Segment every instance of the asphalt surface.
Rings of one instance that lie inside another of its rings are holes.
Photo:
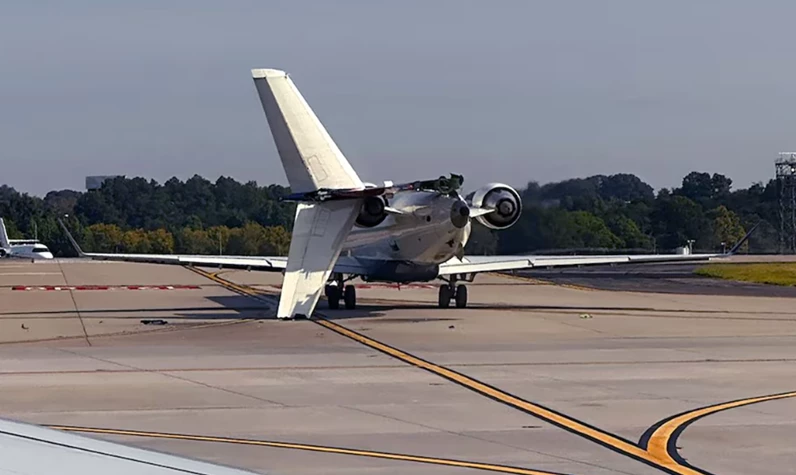
[[[791,287],[739,282],[705,277],[694,274],[694,270],[705,264],[693,264],[673,263],[669,264],[633,265],[573,269],[521,271],[517,275],[546,280],[555,284],[579,286],[604,290],[617,291],[704,295],[747,296],[752,297],[796,297],[796,287]]]
[[[791,298],[600,291],[523,279],[483,275],[470,288],[471,309],[437,309],[435,287],[360,286],[358,310],[327,311],[323,301],[318,307],[326,319],[286,322],[272,319],[280,274],[188,270],[180,267],[66,261],[61,263],[0,263],[0,417],[87,432],[91,436],[272,474],[462,474],[466,473],[579,474],[773,474],[796,473],[796,378],[796,311]]]

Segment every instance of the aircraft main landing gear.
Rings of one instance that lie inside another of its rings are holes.
[[[440,286],[439,288],[438,301],[439,308],[449,308],[451,300],[454,300],[457,308],[463,308],[467,307],[468,293],[466,285],[462,284],[457,285],[455,278],[451,278],[449,282]]]
[[[346,309],[356,309],[356,288],[352,285],[346,285],[344,292],[344,296],[343,296]]]
[[[344,280],[342,274],[336,274],[332,283],[327,284],[325,287],[325,292],[328,302],[329,308],[333,310],[339,309],[340,305],[340,300],[342,299],[346,309],[352,310],[356,308],[356,289],[354,285],[344,285]]]
[[[336,285],[327,284],[325,287],[325,295],[328,301],[328,305],[330,309],[335,310],[339,308],[339,305],[341,296],[340,287]]]

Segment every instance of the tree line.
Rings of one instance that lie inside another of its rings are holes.
[[[684,177],[680,187],[661,189],[656,193],[651,186],[632,174],[599,175],[545,184],[530,182],[521,192],[524,210],[520,220],[510,229],[498,232],[477,231],[471,246],[473,252],[509,254],[517,253],[573,250],[614,252],[618,250],[645,252],[669,252],[678,247],[689,245],[696,251],[721,251],[738,242],[754,224],[761,224],[742,250],[754,253],[778,252],[778,183],[773,179],[766,184],[756,183],[748,188],[732,190],[732,179],[718,173],[692,172]]]
[[[748,244],[748,253],[776,252],[778,247],[778,193],[776,180],[733,191],[731,178],[716,173],[692,172],[683,178],[681,186],[656,191],[633,174],[599,175],[544,184],[530,182],[520,191],[523,201],[523,212],[518,222],[508,230],[492,231],[476,224],[466,251],[479,254],[508,254],[562,251],[615,252],[622,250],[645,252],[667,252],[691,242],[695,250],[715,251],[727,248],[739,240],[751,226],[759,222],[760,226]],[[42,198],[19,192],[7,185],[0,186],[0,216],[4,217],[11,238],[39,238],[58,256],[73,256],[74,251],[55,220],[62,217],[84,250],[98,252],[167,253],[249,255],[287,255],[296,204],[279,201],[291,191],[279,185],[260,186],[255,182],[241,183],[225,176],[213,182],[197,175],[184,181],[173,178],[162,184],[142,178],[118,177],[105,181],[99,189],[82,192],[69,190],[51,191]]]

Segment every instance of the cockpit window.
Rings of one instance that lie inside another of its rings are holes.
[[[33,251],[34,252],[48,252],[48,248],[44,246],[34,246]]]

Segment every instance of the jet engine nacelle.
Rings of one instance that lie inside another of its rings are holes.
[[[522,210],[521,198],[518,192],[510,186],[499,183],[494,183],[483,186],[466,197],[473,207],[480,208],[493,209],[494,211],[490,213],[478,216],[475,219],[480,223],[488,228],[499,230],[508,228],[517,222],[521,214]]]
[[[0,258],[3,258],[7,256],[8,255],[8,251],[5,249],[0,248]]]
[[[386,219],[387,215],[385,208],[387,206],[386,199],[380,196],[373,196],[365,198],[355,222],[358,227],[371,228],[380,224]]]

